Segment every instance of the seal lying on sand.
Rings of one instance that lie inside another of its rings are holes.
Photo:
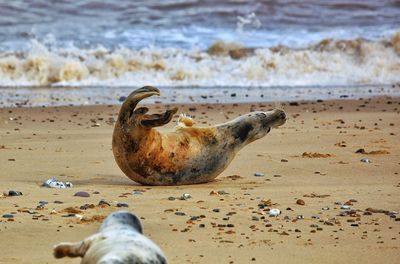
[[[140,264],[167,264],[166,258],[160,248],[149,239],[143,235],[143,228],[137,216],[128,212],[123,211],[119,211],[113,213],[107,217],[100,228],[99,232],[77,243],[60,243],[54,249],[54,257],[61,258],[66,256],[71,257],[82,257],[81,264]]]
[[[208,182],[220,174],[229,164],[237,152],[247,144],[263,137],[273,128],[283,125],[287,119],[284,111],[277,109],[267,112],[253,112],[239,117],[226,123],[208,127],[193,127],[191,120],[186,117],[180,119],[174,132],[166,133],[161,133],[154,128],[168,123],[176,112],[177,108],[168,110],[163,114],[147,114],[149,109],[145,107],[136,108],[139,101],[147,97],[160,94],[159,89],[149,86],[145,86],[131,93],[124,102],[120,110],[113,134],[112,147],[115,159],[121,170],[132,180],[147,185],[173,185],[192,184]]]

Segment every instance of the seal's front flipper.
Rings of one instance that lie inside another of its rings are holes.
[[[89,244],[82,241],[81,242],[73,243],[61,243],[55,246],[53,252],[55,258],[72,257],[83,257],[88,249],[89,248]]]
[[[168,110],[163,114],[157,114],[145,115],[142,117],[141,124],[143,126],[149,128],[160,126],[162,126],[170,122],[174,114],[177,112],[178,108],[175,107],[175,108]]]

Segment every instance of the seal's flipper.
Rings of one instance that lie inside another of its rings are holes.
[[[160,91],[156,88],[151,86],[145,86],[141,88],[132,92],[126,99],[122,105],[120,110],[119,119],[123,122],[127,122],[129,117],[130,119],[135,113],[134,111],[138,103],[145,98],[155,95],[160,95]]]
[[[174,114],[177,112],[178,108],[175,107],[175,108],[168,110],[163,114],[159,114],[145,115],[142,117],[141,124],[143,126],[149,128],[160,126],[162,126],[170,122]]]
[[[55,258],[72,257],[83,257],[88,249],[89,247],[89,243],[86,243],[83,241],[79,242],[73,243],[61,243],[54,247],[53,253]]]

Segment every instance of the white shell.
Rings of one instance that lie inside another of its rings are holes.
[[[275,217],[281,214],[281,211],[279,209],[273,208],[269,210],[269,216],[274,217]]]

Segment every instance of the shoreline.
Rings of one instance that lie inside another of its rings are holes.
[[[297,101],[328,100],[338,100],[345,99],[356,100],[362,98],[369,98],[385,96],[400,97],[400,84],[393,84],[389,85],[370,85],[338,86],[302,86],[288,87],[284,86],[262,87],[238,87],[225,86],[215,87],[167,87],[163,86],[159,87],[161,91],[161,96],[153,97],[146,99],[145,103],[150,104],[188,104],[221,103],[225,104],[236,103],[247,103]],[[8,107],[63,106],[113,105],[119,105],[122,99],[131,93],[136,88],[125,86],[119,87],[107,86],[91,87],[58,86],[56,87],[0,87],[0,108]]]
[[[52,245],[65,241],[77,241],[95,232],[100,226],[102,217],[121,209],[131,211],[142,217],[145,233],[163,249],[170,263],[278,263],[292,263],[294,258],[299,263],[336,263],[343,260],[358,263],[396,263],[400,257],[400,215],[367,211],[368,208],[399,212],[400,135],[400,97],[382,97],[358,99],[281,102],[280,106],[287,112],[289,119],[285,125],[241,150],[230,165],[215,181],[204,184],[185,186],[155,187],[136,184],[123,175],[115,163],[111,149],[111,139],[113,124],[120,105],[0,108],[0,161],[3,165],[0,179],[1,193],[12,190],[23,192],[22,196],[0,196],[0,215],[12,214],[12,220],[0,217],[0,233],[3,242],[0,251],[0,263],[79,263],[80,259],[65,259],[55,260],[52,256]],[[210,104],[179,104],[178,112],[193,115],[197,125],[212,125],[229,120],[253,110],[267,110],[276,106],[274,102]],[[50,189],[39,186],[46,180],[53,177],[58,180],[73,182],[73,189]],[[152,104],[150,112],[157,113],[174,104]],[[283,214],[275,218],[268,217],[267,208],[279,208]],[[186,200],[168,199],[179,196],[188,192],[193,198]],[[80,190],[91,194],[86,198],[72,196]],[[66,217],[73,207],[84,221],[74,216]],[[161,130],[173,129],[175,118]],[[111,206],[98,206],[100,199],[105,199]],[[351,210],[343,209],[337,202],[349,204]],[[84,204],[93,204],[94,208],[80,209]],[[47,202],[43,208],[36,208],[41,200]],[[126,203],[129,207],[116,207],[117,203]],[[255,172],[264,173],[264,177],[254,177]],[[303,200],[306,204],[298,205],[297,199]],[[360,162],[366,157],[371,163]],[[217,195],[209,195],[213,192],[222,191]],[[206,216],[191,220],[193,216]]]

